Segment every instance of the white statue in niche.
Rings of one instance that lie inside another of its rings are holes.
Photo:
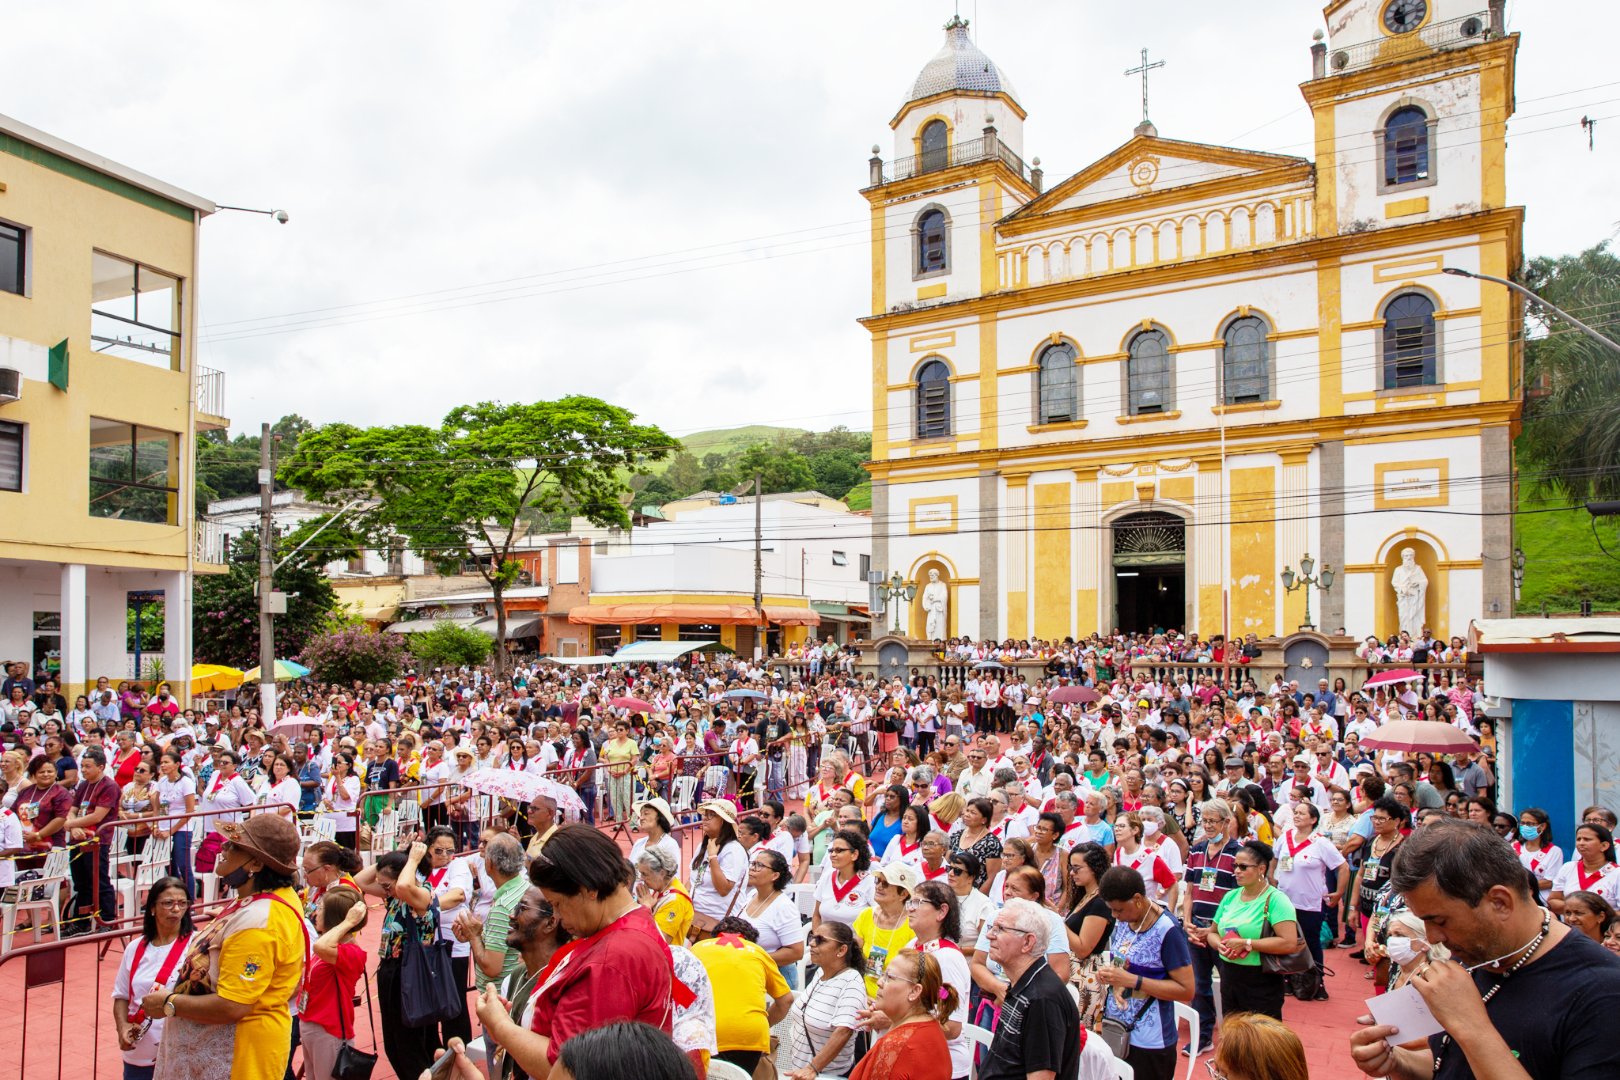
[[[1410,634],[1415,640],[1425,625],[1425,603],[1428,581],[1425,573],[1415,560],[1414,550],[1408,547],[1401,550],[1401,564],[1392,571],[1391,584],[1396,596],[1398,625],[1400,630]]]
[[[925,638],[929,640],[941,640],[946,637],[948,596],[948,587],[940,578],[939,571],[931,568],[928,572],[928,584],[922,589],[921,600],[925,615]]]

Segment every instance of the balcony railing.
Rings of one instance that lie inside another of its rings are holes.
[[[1435,23],[1418,31],[1332,50],[1327,57],[1327,75],[1341,74],[1380,64],[1403,60],[1435,52],[1478,44],[1488,40],[1492,34],[1489,12],[1481,12]]]
[[[883,171],[882,178],[884,183],[907,179],[920,175],[953,167],[997,159],[1009,167],[1023,180],[1030,181],[1030,170],[1024,161],[996,136],[982,136],[978,138],[958,142],[946,148],[891,161]]]
[[[228,551],[227,534],[223,526],[216,522],[206,520],[200,517],[194,520],[193,557],[196,562],[213,565],[226,565]]]
[[[199,365],[195,368],[197,411],[210,416],[225,416],[224,393],[224,372]]]

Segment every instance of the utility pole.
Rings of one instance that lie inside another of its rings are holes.
[[[265,422],[261,426],[260,470],[258,475],[260,490],[259,577],[260,689],[260,711],[262,721],[268,726],[274,724],[278,716],[276,693],[275,653],[273,633],[273,509],[272,505],[273,485],[271,425]]]
[[[768,629],[763,608],[762,583],[763,574],[762,553],[762,500],[761,491],[762,473],[756,472],[754,480],[755,522],[754,539],[754,586],[753,597],[758,627],[755,648],[756,657],[763,657],[764,643],[763,639]]]

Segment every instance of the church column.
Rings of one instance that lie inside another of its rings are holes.
[[[1186,533],[1192,544],[1193,565],[1188,567],[1189,579],[1197,605],[1197,630],[1205,640],[1223,632],[1223,583],[1225,575],[1223,542],[1226,526],[1218,524],[1216,528],[1189,528]],[[1195,458],[1195,517],[1187,525],[1198,526],[1198,515],[1219,523],[1228,520],[1228,507],[1223,495],[1220,457]]]
[[[1028,506],[1028,473],[1004,474],[1006,489],[1006,511],[1003,519],[1006,574],[1006,590],[1007,616],[1005,636],[1015,639],[1029,638],[1029,606],[1028,555],[1030,540]]]
[[[1100,503],[1097,465],[1074,469],[1075,484],[1071,524],[1075,540],[1076,578],[1076,602],[1073,633],[1078,639],[1099,630],[1099,577],[1101,562]]]
[[[1332,634],[1345,624],[1345,590],[1350,585],[1344,572],[1346,547],[1345,542],[1344,445],[1342,441],[1330,441],[1319,444],[1318,475],[1320,511],[1319,524],[1322,562],[1333,567],[1337,575],[1334,587],[1319,593],[1322,614],[1318,624],[1325,633]]]
[[[890,548],[890,531],[894,528],[890,516],[889,482],[885,479],[874,477],[871,486],[871,520],[874,524],[871,535],[871,567],[883,573],[886,579],[895,569],[889,566]]]
[[[1281,452],[1280,492],[1277,504],[1279,554],[1281,563],[1299,569],[1299,561],[1308,551],[1309,485],[1309,460],[1311,448],[1290,448]],[[1281,636],[1292,633],[1305,623],[1306,588],[1299,588],[1290,593],[1283,590],[1283,615],[1276,632]],[[1282,564],[1273,569],[1273,575],[1281,574]],[[1313,622],[1318,608],[1313,604]],[[1318,566],[1323,561],[1317,552]]]
[[[1000,477],[994,470],[981,472],[979,479],[978,552],[977,570],[979,578],[978,623],[975,640],[1000,639],[1001,561],[998,554],[1001,539],[1000,492]],[[966,620],[961,619],[962,633],[967,633]]]
[[[1490,479],[1481,488],[1481,532],[1483,563],[1481,608],[1486,618],[1503,618],[1513,614],[1512,572],[1512,513],[1513,485],[1506,478],[1512,476],[1512,448],[1509,430],[1506,426],[1489,426],[1481,430],[1481,475]],[[1436,633],[1449,633],[1437,627]]]

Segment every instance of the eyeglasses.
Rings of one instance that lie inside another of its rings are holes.
[[[754,862],[750,862],[750,870],[772,871],[773,868],[768,864]]]
[[[853,849],[845,846],[839,847],[830,847],[826,850],[829,855],[840,854],[853,854]]]
[[[992,923],[987,929],[988,936],[995,937],[1005,933],[1008,934],[1023,934],[1031,937],[1035,936],[1032,932],[1020,930],[1016,928],[1006,926],[999,924]]]
[[[830,942],[832,938],[817,934],[809,934],[806,939],[806,943],[811,947],[818,947],[823,944]]]
[[[190,901],[186,899],[175,899],[173,900],[161,900],[157,902],[156,906],[172,910],[184,910],[190,907]]]
[[[1228,1080],[1227,1075],[1220,1071],[1216,1066],[1213,1057],[1205,1060],[1204,1064],[1207,1071],[1212,1080]]]
[[[1234,872],[1241,870],[1255,870],[1260,868],[1260,864],[1256,863],[1238,862],[1234,861],[1233,867]]]
[[[880,987],[891,982],[901,982],[919,985],[915,979],[910,979],[900,975],[891,973],[887,971],[883,971],[877,975],[875,980]]]
[[[953,876],[965,876],[968,874],[968,870],[962,867],[954,866],[949,869],[949,874]]]

